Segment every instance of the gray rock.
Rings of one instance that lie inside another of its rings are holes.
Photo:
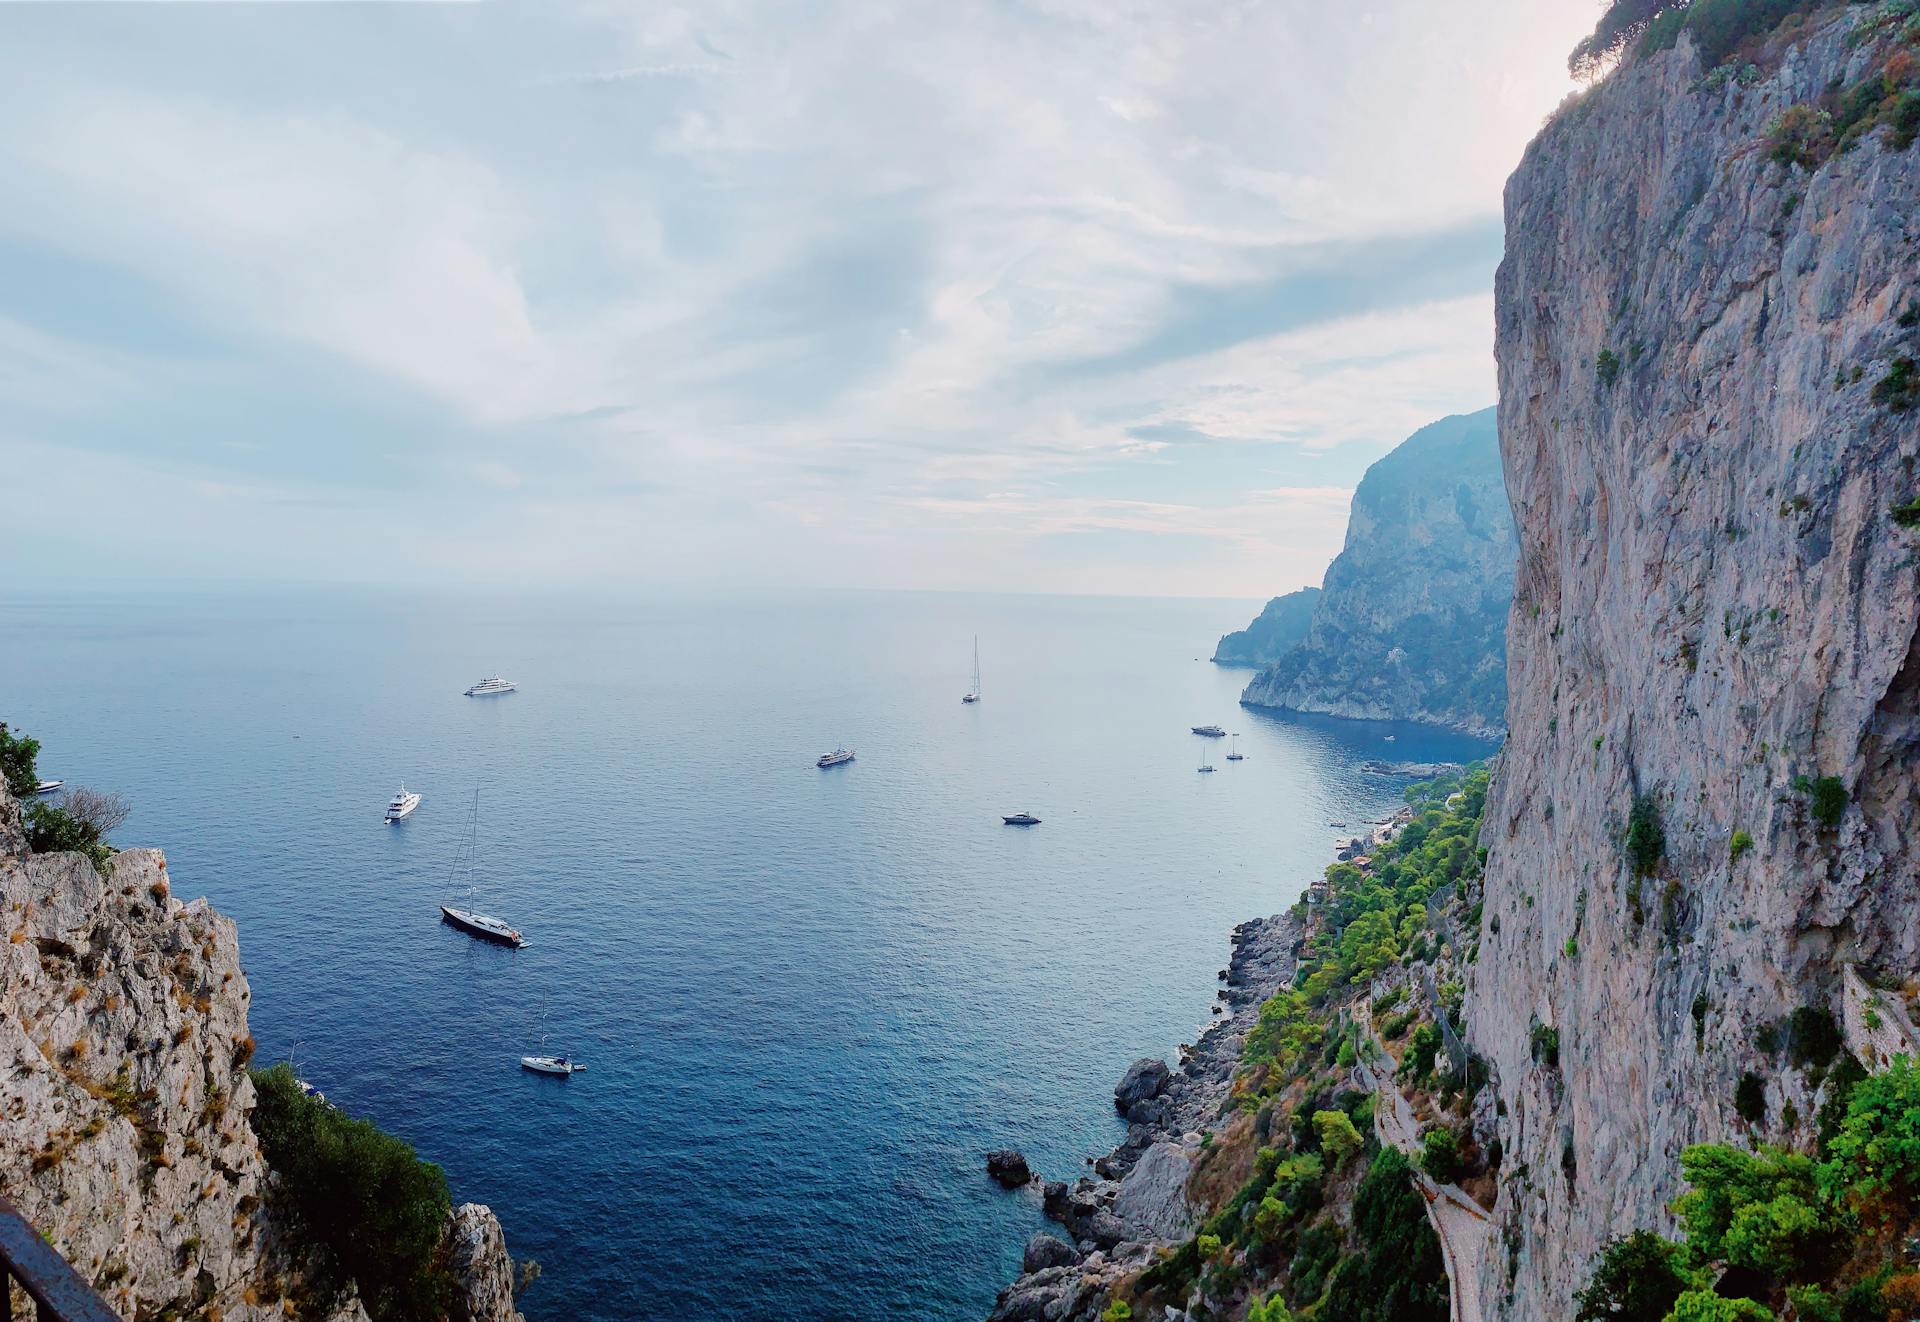
[[[1450,418],[1423,428],[1370,468],[1354,493],[1345,547],[1328,569],[1306,640],[1262,671],[1247,687],[1241,701],[1250,705],[1369,719],[1406,719],[1448,725],[1483,735],[1504,728],[1506,618],[1513,591],[1517,546],[1501,466],[1494,408]]]
[[[514,1301],[514,1272],[498,1220],[487,1206],[467,1203],[454,1210],[449,1226],[448,1263],[459,1289],[453,1308],[454,1322],[525,1322]]]
[[[1032,1233],[1023,1250],[1022,1270],[1028,1274],[1054,1267],[1068,1266],[1078,1261],[1079,1255],[1074,1247],[1056,1236],[1043,1230]]]
[[[1133,1105],[1159,1096],[1166,1087],[1171,1072],[1164,1059],[1144,1058],[1134,1062],[1114,1091],[1116,1109],[1124,1113]]]
[[[1023,1154],[1016,1150],[1004,1149],[991,1152],[986,1155],[986,1169],[991,1178],[1005,1187],[1016,1188],[1030,1183],[1034,1177]]]
[[[1047,1181],[1043,1189],[1043,1210],[1049,1216],[1057,1219],[1065,1213],[1068,1201],[1068,1186],[1062,1181]]]
[[[1170,1241],[1184,1238],[1191,1230],[1195,1221],[1185,1191],[1192,1164],[1185,1150],[1177,1144],[1164,1142],[1153,1145],[1142,1155],[1122,1181],[1112,1209],[1118,1219],[1158,1240]]]

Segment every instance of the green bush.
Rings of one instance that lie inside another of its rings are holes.
[[[1421,1168],[1435,1181],[1442,1184],[1453,1183],[1467,1170],[1458,1136],[1448,1127],[1436,1126],[1423,1133],[1420,1157]]]
[[[1342,1260],[1332,1275],[1316,1322],[1445,1322],[1449,1315],[1448,1291],[1439,1243],[1427,1218],[1424,1200],[1411,1184],[1409,1161],[1394,1148],[1383,1148],[1356,1193],[1353,1210],[1353,1231],[1363,1251]]]
[[[1627,856],[1634,875],[1644,877],[1653,875],[1664,856],[1666,841],[1657,802],[1652,795],[1636,794],[1632,799],[1625,842]]]
[[[1742,1074],[1736,1086],[1734,1097],[1735,1112],[1746,1122],[1757,1125],[1764,1121],[1765,1111],[1764,1080],[1758,1075],[1750,1071]]]
[[[1576,1296],[1574,1322],[1663,1322],[1679,1297],[1695,1282],[1689,1273],[1683,1272],[1678,1261],[1680,1247],[1645,1229],[1606,1242],[1601,1248],[1587,1286]]]
[[[1595,364],[1596,376],[1603,387],[1610,387],[1614,385],[1621,369],[1621,359],[1608,348],[1602,348],[1597,355]]]
[[[22,815],[27,846],[33,853],[77,852],[85,854],[99,871],[105,871],[113,854],[96,825],[73,815],[61,806],[36,800],[27,805]]]
[[[1770,159],[1786,167],[1799,166],[1810,171],[1818,168],[1834,150],[1835,138],[1832,120],[1828,114],[1811,105],[1799,104],[1787,108],[1775,116],[1768,129]]]
[[[4,777],[7,788],[17,798],[24,797],[34,792],[40,782],[36,767],[36,759],[41,746],[38,741],[26,736],[11,733],[4,722],[0,722],[0,776]]]
[[[1345,1111],[1331,1110],[1319,1110],[1314,1113],[1312,1121],[1320,1142],[1321,1149],[1336,1168],[1363,1146],[1364,1140]]]
[[[1843,818],[1850,797],[1843,781],[1834,775],[1812,778],[1803,776],[1796,778],[1795,787],[1809,796],[1809,813],[1815,822],[1827,828],[1837,827]]]
[[[1532,1058],[1538,1063],[1549,1069],[1558,1069],[1560,1040],[1557,1028],[1537,1024],[1532,1031],[1530,1046]]]
[[[1666,1322],[1774,1322],[1775,1315],[1764,1306],[1750,1299],[1722,1297],[1709,1289],[1689,1290],[1677,1299]]]
[[[1916,496],[1904,504],[1890,507],[1890,516],[1896,525],[1908,529],[1920,527],[1920,496]]]
[[[1886,407],[1890,412],[1903,413],[1920,404],[1920,368],[1911,357],[1903,355],[1894,359],[1885,375],[1873,386],[1870,397],[1873,403]]]
[[[1730,861],[1737,862],[1742,855],[1752,849],[1754,845],[1753,837],[1744,830],[1735,830],[1732,835],[1729,848]]]
[[[307,1094],[299,1085],[289,1064],[251,1072],[259,1096],[250,1119],[269,1165],[280,1177],[275,1194],[293,1225],[320,1249],[321,1289],[338,1293],[355,1283],[374,1322],[426,1322],[443,1316],[451,1295],[451,1279],[437,1259],[451,1207],[447,1183],[439,1166],[420,1160],[410,1145]]]

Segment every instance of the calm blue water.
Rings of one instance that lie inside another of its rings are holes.
[[[515,1251],[545,1265],[525,1305],[530,1318],[980,1318],[1017,1265],[1022,1240],[1043,1221],[1034,1197],[999,1192],[983,1175],[983,1151],[1016,1144],[1048,1175],[1071,1177],[1120,1136],[1109,1090],[1132,1058],[1172,1053],[1206,1018],[1232,924],[1291,904],[1341,833],[1395,804],[1400,787],[1356,772],[1360,759],[1476,756],[1480,746],[1418,729],[1279,719],[1235,706],[1245,674],[1195,662],[1259,603],[873,594],[743,597],[722,602],[390,597],[301,592],[0,602],[0,716],[43,740],[42,773],[126,793],[137,807],[119,842],[164,846],[179,895],[205,894],[238,922],[262,1059],[289,1057],[335,1101],[403,1135],[447,1169],[456,1199],[491,1203]],[[477,786],[482,904],[520,926],[534,944],[516,953],[481,945],[436,921]],[[1199,776],[1192,723],[1239,729],[1248,760]],[[515,1058],[540,1043],[593,1065],[571,1081],[525,1075]],[[403,826],[382,826],[384,804],[402,778],[426,800]],[[462,688],[495,670],[522,684],[515,696],[470,701]],[[974,632],[980,633],[986,701],[962,706]],[[813,757],[843,742],[859,751],[852,766],[816,771]],[[1032,830],[1003,827],[998,814],[1025,808],[1046,820]]]

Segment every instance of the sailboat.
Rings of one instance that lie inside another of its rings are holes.
[[[546,1053],[547,1034],[543,1027],[540,1043],[541,1053],[520,1057],[521,1068],[532,1072],[566,1077],[576,1072],[584,1072],[588,1067],[583,1063],[577,1062],[564,1055],[556,1056]]]
[[[978,642],[977,634],[974,639],[974,649],[971,689],[962,697],[963,704],[974,704],[979,702],[982,698]]]
[[[440,906],[444,922],[483,940],[517,949],[527,945],[521,933],[500,918],[444,903]],[[476,788],[468,838],[465,844],[468,863],[468,896],[473,893],[473,872],[477,855],[477,816],[479,792]],[[453,869],[458,870],[460,852],[457,848]]]
[[[1198,770],[1201,773],[1210,773],[1215,771],[1215,767],[1207,760],[1206,753],[1203,748],[1201,760]]]
[[[1229,753],[1225,756],[1227,761],[1235,761],[1244,760],[1244,755],[1237,752],[1237,740],[1239,736],[1236,732],[1232,737],[1232,742]]]

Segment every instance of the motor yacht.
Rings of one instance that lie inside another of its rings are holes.
[[[1215,724],[1190,727],[1193,734],[1211,738],[1216,737],[1224,737],[1227,732],[1220,726]]]
[[[418,807],[422,796],[416,792],[408,792],[403,784],[386,809],[384,820],[389,824],[397,823],[409,815]]]
[[[855,760],[855,754],[852,750],[841,748],[819,756],[816,761],[816,766],[822,768],[830,767],[847,763]]]
[[[1022,812],[1011,815],[1003,815],[1003,824],[1022,826],[1028,826],[1040,824],[1041,819],[1027,812]]]
[[[470,697],[498,695],[514,692],[517,688],[516,684],[503,678],[496,676],[484,679],[465,690],[465,695]]]

